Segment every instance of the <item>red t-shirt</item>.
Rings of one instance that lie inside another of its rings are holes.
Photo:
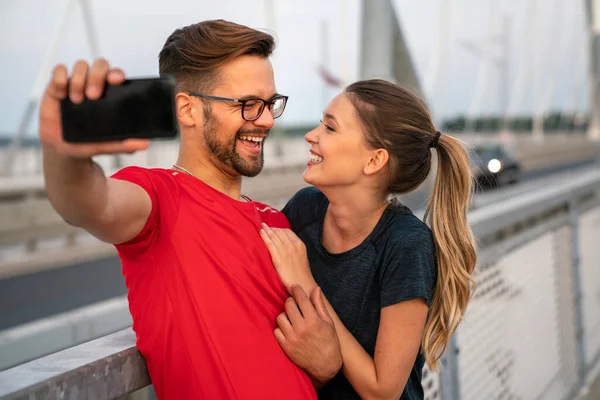
[[[315,399],[316,395],[308,376],[286,357],[275,338],[276,318],[283,310],[287,293],[276,272],[259,232],[261,222],[274,227],[290,227],[284,215],[268,206],[255,202],[241,202],[233,199],[191,176],[170,170],[126,167],[112,177],[136,183],[146,190],[152,200],[152,211],[144,228],[137,237],[126,243],[116,245],[122,264],[138,348],[145,357],[151,379],[159,399],[289,399]]]

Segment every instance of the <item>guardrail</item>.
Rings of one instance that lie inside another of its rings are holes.
[[[150,382],[145,362],[135,346],[135,334],[129,329],[62,351],[5,372],[0,372],[0,398],[4,400],[37,399],[90,399],[114,399],[148,386]]]
[[[83,230],[69,225],[55,212],[47,198],[42,177],[22,177],[18,179],[0,178],[0,250],[5,249],[12,250],[14,255],[3,257],[0,253],[0,279],[72,263],[78,260],[102,258],[116,254],[114,247],[100,242]],[[276,207],[282,207],[285,201],[299,189],[306,185],[302,178],[302,173],[306,167],[304,163],[271,165],[257,177],[243,181],[244,193],[257,201],[266,202]],[[46,241],[53,241],[52,246],[42,246]]]
[[[11,228],[14,223],[17,230],[31,222],[31,228],[42,236],[47,235],[53,230],[49,226],[58,220],[45,200],[44,186],[40,170],[36,168],[28,173],[7,177],[0,177],[0,208],[0,220],[9,222],[0,226],[0,245],[19,242],[24,237]],[[508,147],[513,148],[525,171],[556,165],[567,164],[583,160],[590,160],[597,157],[600,149],[581,135],[555,135],[542,142],[537,142],[530,138],[524,138],[519,136],[509,137],[505,141]],[[259,177],[248,180],[248,187],[253,194],[257,192],[258,200],[268,191],[279,190],[284,197],[290,194],[285,188],[287,179],[296,176],[302,185],[299,171],[303,171],[308,154],[307,145],[301,138],[280,140],[280,142],[268,141],[265,146],[265,169]],[[150,150],[130,155],[118,155],[118,168],[115,164],[113,156],[100,156],[95,159],[106,171],[110,172],[127,165],[160,166],[159,160],[173,160],[177,158],[178,142],[154,142]],[[39,156],[39,149],[27,149],[28,153],[24,155],[23,165],[36,164],[26,159]],[[285,180],[276,184],[264,184],[265,177],[286,175]],[[491,140],[487,137],[478,140],[476,136],[464,134],[456,135],[470,143]],[[268,193],[262,200],[271,200],[279,193]],[[19,207],[19,202],[29,201],[25,207]],[[58,227],[58,233],[63,236],[62,227]],[[278,142],[282,150],[277,154]],[[71,234],[72,230],[64,233]]]
[[[41,176],[16,176],[10,178],[0,177],[0,260],[0,279],[17,275],[30,273],[75,262],[79,260],[104,258],[115,255],[114,248],[99,242],[83,231],[68,225],[56,214],[47,200]],[[305,142],[301,139],[286,139],[280,142],[282,153],[277,155],[275,142],[267,142],[265,148],[266,168],[258,177],[244,181],[243,191],[252,198],[279,207],[297,190],[305,185],[300,173],[304,170],[307,151]],[[541,143],[518,136],[506,140],[508,146],[514,148],[525,170],[547,167],[550,162],[557,164],[572,163],[578,160],[590,160],[599,156],[598,148],[581,135],[554,135]],[[154,144],[151,150],[144,153],[120,156],[120,165],[155,165],[158,159],[175,159],[178,147],[176,142],[162,142]],[[115,166],[113,157],[101,156],[96,159],[109,173]],[[429,180],[412,195],[417,199],[424,199],[424,188],[431,184]],[[470,142],[476,142],[476,136],[457,135]],[[39,149],[29,149],[30,158],[39,153]],[[52,246],[46,246],[46,242],[52,242]]]
[[[455,335],[444,359],[442,373],[438,374],[425,369],[423,382],[428,400],[507,398],[538,399],[569,399],[586,385],[600,361],[600,268],[600,253],[596,251],[600,239],[600,170],[588,172],[560,185],[549,187],[473,211],[468,216],[480,243],[477,283],[478,289],[468,308],[464,322]],[[143,359],[135,349],[135,336],[130,328],[93,341],[24,364],[0,373],[0,399],[111,399],[126,395],[150,384]]]

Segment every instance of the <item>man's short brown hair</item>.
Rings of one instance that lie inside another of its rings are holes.
[[[208,90],[215,84],[219,77],[219,68],[228,62],[243,55],[254,55],[267,58],[271,55],[275,47],[274,38],[270,34],[253,29],[246,26],[223,20],[210,20],[194,24],[175,30],[168,38],[159,55],[159,69],[160,75],[171,75],[177,80],[178,90]]]

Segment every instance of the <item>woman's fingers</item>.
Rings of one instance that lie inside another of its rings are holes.
[[[275,267],[277,268],[279,265],[280,256],[279,249],[274,240],[273,236],[268,233],[266,229],[262,228],[260,232],[261,237],[267,248],[270,254]]]

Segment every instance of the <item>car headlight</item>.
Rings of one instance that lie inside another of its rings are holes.
[[[489,161],[487,166],[489,171],[492,173],[498,173],[502,168],[502,163],[497,159],[493,159]]]

